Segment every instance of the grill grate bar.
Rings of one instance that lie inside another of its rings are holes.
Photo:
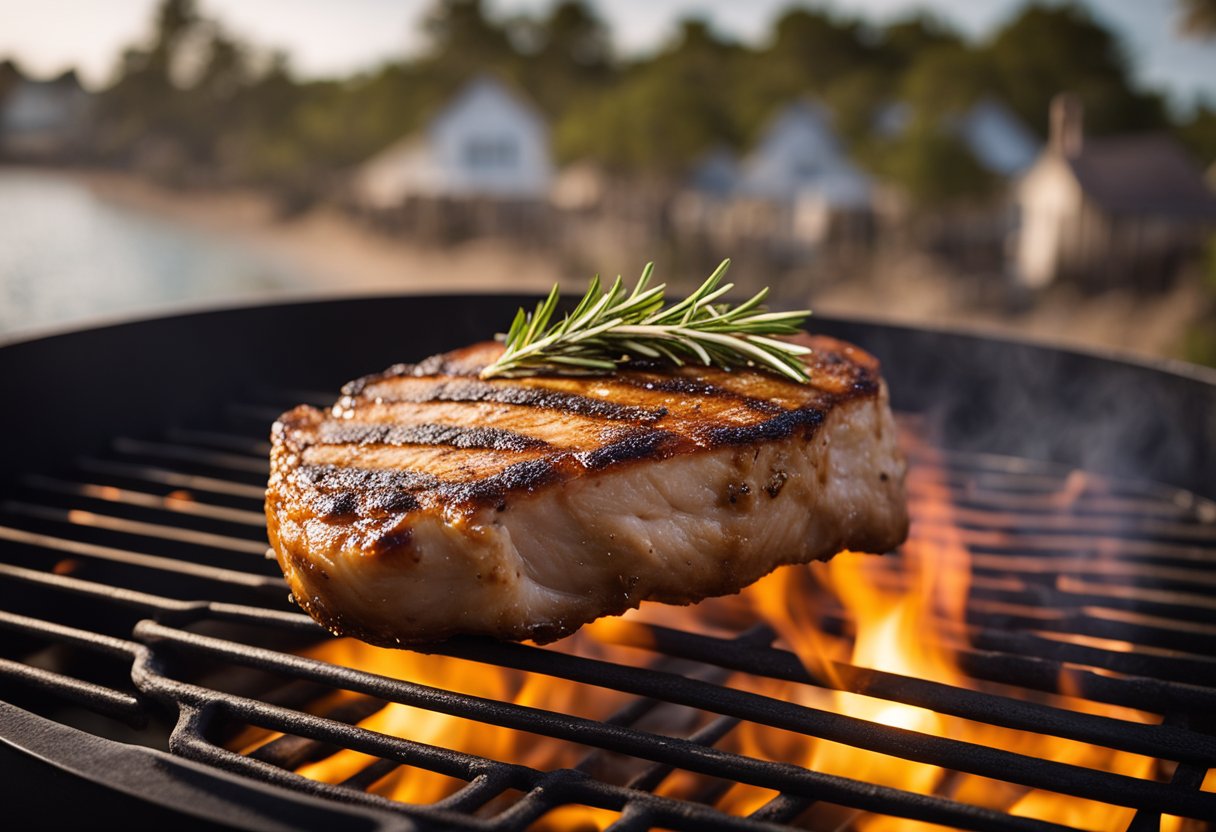
[[[1147,587],[1092,583],[1080,578],[1061,576],[1055,589],[1058,595],[1076,597],[1081,600],[1099,598],[1108,604],[1114,599],[1136,602],[1140,607],[1151,605],[1178,607],[1216,611],[1216,597],[1188,592],[1155,590]]]
[[[986,575],[974,575],[970,581],[971,595],[968,605],[969,611],[977,611],[998,600],[1032,609],[1051,611],[1058,610],[1063,615],[1076,609],[1088,614],[1092,610],[1094,616],[1130,614],[1157,616],[1177,622],[1173,629],[1183,629],[1196,622],[1216,623],[1216,597],[1170,590],[1156,590],[1129,585],[1099,583],[1063,576],[1049,584],[1024,584],[1018,579],[999,579]]]
[[[488,644],[466,640],[443,645],[442,654],[547,674],[739,718],[905,758],[1039,788],[1140,808],[1151,808],[1200,817],[1216,812],[1216,794],[1195,794],[1171,789],[1166,785],[893,728],[653,670],[645,670],[513,644]],[[702,773],[801,794],[821,776],[796,767],[751,759],[668,738],[659,738],[622,727],[459,694],[176,630],[146,621],[136,626],[136,637],[155,645],[167,645],[236,663],[286,673],[407,704],[549,736],[581,742]],[[840,778],[831,778],[826,785],[839,794]],[[822,798],[857,806],[855,801]]]
[[[679,801],[604,783],[568,769],[546,773],[384,735],[306,715],[274,709],[258,702],[225,695],[204,695],[214,707],[222,706],[241,719],[272,730],[294,730],[313,738],[463,779],[472,780],[483,774],[500,774],[499,782],[529,793],[524,798],[483,827],[496,830],[521,828],[558,805],[577,804],[621,811],[632,805],[651,816],[651,822],[675,829],[774,830],[772,824],[731,816],[704,805]],[[958,829],[1021,832],[1079,832],[1071,827],[998,813],[965,804],[861,783],[858,795],[825,786],[823,800],[840,793],[842,805],[866,804],[860,808],[931,822],[946,824]],[[334,795],[337,788],[313,781],[295,781],[295,776],[226,751],[179,731],[176,750],[212,763],[323,794]],[[178,688],[172,698],[190,703],[192,686],[161,679],[152,683]],[[461,828],[483,828],[477,818],[458,816]],[[439,804],[430,807],[411,805],[407,808],[425,819]],[[799,770],[813,778],[841,779]],[[379,805],[376,795],[357,795]]]
[[[246,455],[220,452],[178,443],[159,442],[121,437],[112,441],[112,448],[121,454],[152,457],[199,464],[221,469],[228,469],[262,476],[266,476],[268,463],[265,459],[259,459]]]
[[[1051,480],[1059,490],[1069,493],[1087,491],[1113,495],[1147,496],[1162,502],[1193,505],[1213,502],[1183,489],[1149,480],[1120,476],[1111,476],[1081,470],[1067,463],[969,450],[959,450],[926,445],[918,437],[902,444],[904,453],[920,472],[933,473],[943,470],[976,475],[1008,476],[1015,482],[1024,479],[1031,483],[1038,479]],[[905,437],[923,435],[923,431],[911,426]],[[901,414],[896,415],[897,422],[906,423]]]
[[[209,504],[189,498],[176,497],[172,494],[163,496],[155,494],[93,483],[79,483],[39,475],[23,478],[24,483],[39,490],[71,496],[77,496],[119,504],[246,525],[256,527],[261,531],[265,530],[266,516],[262,513]]]
[[[616,643],[634,646],[651,645],[665,654],[729,668],[755,675],[837,689],[930,709],[937,712],[1016,729],[1057,736],[1166,759],[1185,759],[1216,766],[1216,738],[1169,726],[1144,724],[1098,716],[837,662],[832,664],[835,678],[845,684],[835,686],[832,679],[813,678],[795,654],[778,648],[760,650],[735,644],[731,640],[671,629],[663,626],[622,622],[612,632],[622,637]]]
[[[1121,539],[1145,539],[1176,542],[1192,541],[1198,544],[1207,544],[1209,553],[1216,557],[1216,526],[1198,523],[1165,522],[1156,520],[1133,520],[1129,518],[1113,516],[1090,516],[1073,514],[1026,512],[1013,513],[1008,511],[972,509],[955,505],[940,506],[927,502],[920,504],[914,503],[917,523],[927,525],[946,524],[966,530],[987,530],[995,532],[1016,533],[1018,537],[1065,532],[1079,536],[1101,536]]]
[[[931,478],[911,474],[905,484],[909,499],[920,504],[937,506],[945,502],[958,508],[1017,514],[1021,513],[1049,515],[1066,513],[1087,518],[1166,520],[1190,523],[1216,523],[1216,504],[1197,500],[1187,503],[1169,502],[1143,497],[1122,497],[1085,491],[1077,493],[1058,490],[1037,494],[1024,494],[1005,491],[988,491],[977,487],[966,474],[952,476],[944,472]]]
[[[789,823],[811,807],[815,801],[799,796],[786,794],[781,794],[776,797],[753,812],[750,817],[756,820],[781,824]]]
[[[271,589],[280,594],[283,589],[281,579],[271,575],[258,575],[175,558],[151,555],[4,526],[0,526],[0,539],[53,551],[146,569],[156,570],[204,579],[210,581],[258,589]]]
[[[1158,783],[999,751],[844,717],[721,686],[721,678],[687,678],[676,671],[626,667],[532,647],[467,640],[438,648],[445,654],[641,695],[603,724],[393,680],[313,661],[305,671],[288,655],[172,628],[220,620],[322,633],[307,615],[213,601],[186,601],[0,564],[0,578],[115,602],[154,615],[134,630],[141,643],[116,640],[136,656],[133,677],[139,690],[177,705],[185,718],[195,705],[285,733],[243,758],[179,727],[174,750],[299,789],[391,806],[412,817],[488,829],[522,829],[558,806],[575,803],[621,812],[613,829],[775,828],[822,802],[971,828],[1064,829],[936,797],[931,798],[830,777],[826,784],[804,780],[805,769],[788,765],[774,782],[765,762],[715,747],[742,719],[1024,785],[1138,808],[1133,830],[1166,812],[1200,818],[1216,812],[1216,798],[1191,782],[1216,762],[1216,739],[1173,719],[1149,725],[837,663],[841,689],[978,721],[1180,762],[1170,783]],[[1216,658],[1207,656],[1216,604],[1203,590],[1216,585],[1216,505],[1167,487],[1077,474],[1069,468],[1000,457],[933,453],[919,457],[942,468],[931,478],[913,473],[909,485],[920,543],[966,544],[975,565],[967,628],[958,630],[962,668],[974,678],[1056,693],[1064,673],[1079,696],[1166,714],[1216,708],[1216,680]],[[381,735],[353,725],[385,701],[361,699],[318,718],[281,706],[271,714],[256,711],[261,703],[162,676],[161,658],[180,652],[200,655],[363,693],[379,683],[421,707],[633,756],[651,764],[624,787],[600,782],[583,769],[543,772]],[[113,448],[120,454],[166,460],[167,467],[128,461],[84,459],[78,466],[111,478],[218,494],[217,502],[180,501],[136,488],[35,476],[23,480],[32,489],[102,501],[131,518],[162,514],[163,524],[77,509],[75,527],[173,540],[157,533],[205,535],[179,526],[189,516],[261,529],[263,488],[239,480],[266,473],[265,440],[225,432],[172,429],[164,442],[118,439]],[[831,686],[810,676],[794,654],[771,646],[772,631],[761,626],[762,644],[630,622],[612,633],[636,631],[636,644],[666,657],[801,683]],[[137,696],[0,659],[0,676],[131,721],[149,704]],[[677,768],[714,778],[694,800],[712,803],[736,780],[781,792],[744,821],[708,806],[646,794]],[[204,569],[216,583],[238,574],[281,597],[285,590],[276,573],[265,577],[0,526],[0,540],[64,552],[62,545],[92,547],[95,559],[156,570],[158,560]],[[363,791],[405,764],[468,781],[458,792],[429,807],[407,806]],[[310,759],[322,759],[340,746],[381,756],[341,784],[315,784],[289,772]],[[631,726],[645,711],[667,704],[719,714],[686,739],[673,740]],[[17,500],[4,506],[16,514],[63,523],[69,511]],[[491,821],[468,816],[513,788],[526,795]],[[243,554],[264,554],[264,544],[217,533],[214,538],[246,544]],[[1125,637],[1134,644],[1129,652],[1114,652],[1098,640]],[[16,622],[12,628],[51,637],[41,626],[64,624]],[[225,472],[220,477],[185,473],[197,465]],[[1155,647],[1186,646],[1192,654]]]
[[[154,538],[203,547],[224,549],[228,551],[261,556],[266,553],[267,545],[263,542],[185,528],[178,526],[142,522],[91,511],[75,509],[62,509],[17,501],[5,501],[3,509],[13,514],[70,525],[81,526],[129,535]]]
[[[739,725],[741,720],[734,717],[719,717],[688,737],[690,742],[705,746],[713,746]],[[675,770],[674,766],[667,764],[656,764],[632,778],[627,785],[630,788],[646,791],[652,791]]]
[[[125,607],[155,614],[157,620],[173,620],[183,623],[209,617],[222,621],[277,627],[295,631],[312,632],[321,635],[321,628],[308,616],[301,613],[214,601],[184,601],[101,583],[0,564],[0,577],[50,588],[70,594],[116,603]],[[280,586],[276,591],[276,595],[282,591]]]
[[[1207,769],[1187,764],[1182,764],[1176,768],[1170,782],[1174,786],[1185,789],[1198,790],[1202,786]],[[1146,810],[1141,810],[1136,813],[1126,832],[1159,832],[1161,825],[1161,818],[1160,813]]]
[[[45,696],[53,696],[61,701],[85,707],[97,713],[117,719],[136,727],[141,727],[148,722],[147,703],[131,694],[102,685],[85,681],[53,671],[6,659],[0,658],[0,679],[29,688]]]
[[[995,630],[975,631],[972,635],[973,645],[979,649],[996,651],[1005,654],[1042,657],[1064,663],[1080,665],[1130,675],[1195,684],[1208,688],[1216,687],[1216,662],[1207,657],[1170,656],[1137,651],[1118,652],[1088,644],[1074,643],[1061,639],[1047,638],[1048,633],[1004,632]]]
[[[225,413],[234,420],[242,420],[257,425],[260,431],[266,432],[268,426],[278,419],[285,410],[275,407],[243,402],[227,402],[225,406]]]
[[[353,775],[338,783],[339,786],[362,792],[367,790],[377,782],[400,768],[399,764],[393,760],[377,760]]]
[[[246,498],[262,503],[265,496],[265,486],[251,485],[227,479],[187,473],[157,466],[88,457],[76,459],[76,464],[81,470],[117,477],[230,496]]]
[[[1160,565],[1141,561],[1135,562],[1109,557],[1099,557],[1095,549],[1078,542],[1068,554],[1059,542],[1049,546],[1039,546],[1033,541],[1018,541],[1018,545],[993,546],[968,540],[965,532],[958,541],[969,545],[971,567],[980,575],[991,573],[998,577],[1012,575],[1053,579],[1057,576],[1074,577],[1082,575],[1124,579],[1131,581],[1144,580],[1175,584],[1193,589],[1195,584],[1216,587],[1216,575],[1207,563],[1198,563],[1195,568]],[[948,540],[920,536],[916,539],[926,545],[946,545]]]
[[[254,457],[264,461],[268,458],[271,448],[270,443],[264,439],[255,439],[244,436],[212,430],[203,430],[172,427],[166,431],[166,437],[176,443],[185,445],[208,446],[237,453],[242,455]]]
[[[507,771],[499,766],[479,774],[467,783],[463,788],[435,803],[435,807],[472,814],[495,798],[512,788],[512,782]],[[488,766],[492,761],[486,760]],[[383,760],[379,762],[392,762]]]
[[[137,643],[28,616],[21,615],[0,610],[0,627],[13,631],[19,631],[25,633],[34,633],[59,643],[67,644],[103,655],[118,658],[130,658],[138,648]]]
[[[265,743],[248,754],[250,758],[262,761],[283,769],[293,770],[303,765],[323,759],[336,752],[339,747],[288,734]],[[325,714],[326,719],[351,725],[361,722],[384,708],[387,703],[370,697],[365,697],[338,705]]]
[[[1063,535],[1043,536],[1002,535],[972,530],[941,528],[941,536],[926,533],[926,526],[917,524],[912,532],[926,545],[965,545],[970,552],[972,566],[978,569],[1052,576],[1080,572],[1135,579],[1139,577],[1185,583],[1197,580],[1208,586],[1216,585],[1216,579],[1211,572],[1212,551],[1163,543]],[[1153,564],[1151,560],[1170,560],[1197,564],[1198,568],[1190,569],[1177,566]],[[1144,558],[1133,562],[1130,558]]]

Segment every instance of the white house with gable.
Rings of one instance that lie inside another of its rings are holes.
[[[542,116],[523,98],[494,77],[482,76],[464,86],[449,104],[432,117],[421,131],[393,144],[363,164],[354,177],[353,188],[356,199],[366,207],[383,209],[395,207],[412,198],[484,198],[508,200],[545,199],[553,177],[547,125]]]
[[[870,204],[871,180],[849,160],[833,130],[829,113],[820,105],[800,100],[786,106],[771,123],[758,144],[742,162],[738,191],[740,195],[781,201],[814,200],[834,209],[862,209]]]
[[[86,140],[93,97],[81,87],[74,72],[69,72],[53,80],[42,81],[30,79],[19,79],[0,102],[0,153],[21,157],[50,157],[80,148]]]

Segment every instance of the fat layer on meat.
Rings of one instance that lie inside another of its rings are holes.
[[[872,356],[834,339],[802,335],[813,383],[803,386],[756,371],[641,366],[604,377],[551,377],[482,381],[476,375],[501,347],[483,343],[351,383],[329,413],[303,405],[285,414],[273,427],[272,470],[266,505],[270,541],[298,604],[334,632],[388,645],[434,641],[465,633],[544,641],[564,636],[597,617],[623,612],[646,600],[686,603],[736,591],[781,565],[827,558],[844,548],[881,553],[901,543],[907,530],[901,458],[884,385]]]

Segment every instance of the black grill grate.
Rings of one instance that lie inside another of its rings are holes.
[[[1156,828],[1162,813],[1205,821],[1216,817],[1216,794],[1199,787],[1216,758],[1216,504],[1159,485],[1081,475],[1061,466],[1006,457],[945,452],[913,442],[910,490],[918,539],[965,544],[973,567],[966,625],[955,634],[961,668],[975,681],[974,690],[838,663],[829,678],[814,678],[766,625],[742,627],[732,636],[634,621],[613,628],[613,640],[649,657],[645,667],[528,645],[459,639],[437,648],[437,654],[616,691],[624,704],[606,718],[590,719],[403,681],[298,655],[325,635],[287,604],[278,568],[266,558],[260,506],[265,473],[265,428],[282,405],[322,397],[292,392],[275,404],[232,404],[221,427],[115,440],[108,453],[79,460],[72,470],[26,476],[0,513],[0,627],[10,634],[0,668],[4,699],[94,733],[154,747],[262,783],[429,825],[502,830],[526,829],[571,803],[617,813],[611,829],[771,829],[824,816],[843,829],[868,812],[967,829],[1073,829],[1064,824],[1017,817],[946,796],[921,795],[746,755],[727,742],[742,724],[765,725],[983,777],[1136,809],[1130,829]],[[1155,780],[1133,777],[861,720],[727,685],[731,673],[846,690],[966,719],[1145,755],[1158,761]],[[585,749],[577,764],[548,771],[371,731],[356,723],[395,702],[520,731]],[[400,767],[428,769],[466,783],[432,806],[406,805],[367,791]],[[294,770],[347,748],[374,758],[339,785],[304,779]],[[1066,709],[1057,695],[1063,679],[1069,695],[1158,715],[1151,723]],[[743,818],[715,806],[736,782],[772,790],[773,798]],[[245,755],[232,750],[236,732],[251,727],[284,734]],[[677,706],[698,717],[674,736],[654,729],[654,716]],[[657,795],[663,783],[684,772],[699,775],[701,785],[687,798]],[[612,754],[633,759],[624,778],[598,776]],[[848,614],[826,606],[821,624],[829,631],[848,631]]]

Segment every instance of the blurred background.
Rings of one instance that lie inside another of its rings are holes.
[[[579,292],[592,273],[635,275],[652,259],[659,277],[683,290],[700,281],[727,255],[741,292],[769,284],[779,305],[810,305],[816,312],[1024,333],[1056,342],[1113,348],[1216,365],[1216,0],[860,0],[831,2],[646,0],[108,0],[0,2],[0,339],[200,305],[358,292],[543,291],[555,281]]]

